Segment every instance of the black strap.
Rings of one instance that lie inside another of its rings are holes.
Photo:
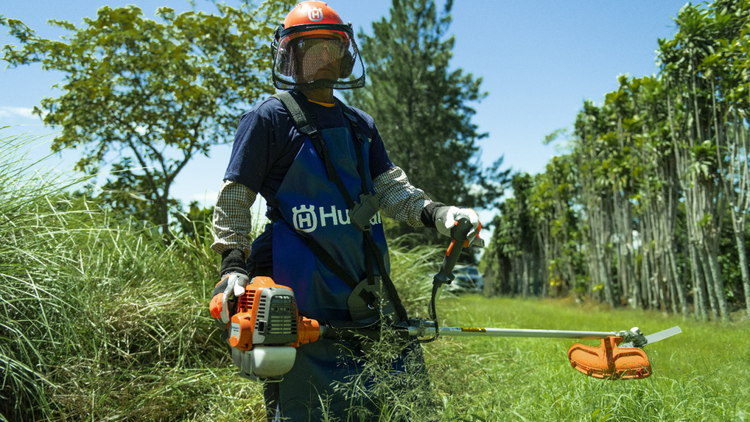
[[[347,107],[343,104],[339,102],[340,105],[344,111],[344,115],[349,120],[355,136],[359,142],[359,145],[355,145],[358,172],[360,177],[362,192],[365,193],[370,193],[366,183],[364,160],[362,151],[365,143],[366,138],[359,127],[356,117],[350,113]]]
[[[303,241],[324,264],[338,277],[347,284],[350,288],[354,289],[360,281],[355,279],[342,267],[338,263],[329,253],[312,238],[303,233],[296,233]],[[265,214],[273,223],[280,219],[283,220],[283,216],[277,208],[272,208]]]
[[[314,240],[308,236],[300,234],[300,236],[304,242],[321,261],[325,265],[338,277],[347,284],[350,288],[355,289],[359,282],[360,281],[355,279],[342,267],[338,263],[329,253]]]
[[[394,285],[386,269],[383,257],[383,253],[380,249],[369,231],[363,232],[366,247],[365,250],[368,257],[367,248],[375,256],[378,267],[385,286],[394,302],[397,311],[401,320],[405,321],[407,317],[403,308],[401,302]],[[365,169],[362,149],[364,148],[365,141],[369,142],[359,126],[356,118],[348,107],[339,102],[344,112],[345,117],[349,120],[359,145],[355,145],[355,149],[357,154],[358,168],[363,192],[369,192],[364,174]],[[370,276],[368,272],[368,281]]]
[[[327,144],[320,138],[315,121],[315,114],[302,101],[298,101],[291,93],[285,91],[273,96],[279,99],[288,111],[297,130],[301,133],[309,137],[324,162],[326,168],[328,180],[334,182],[342,195],[349,209],[353,208],[355,204],[338,173],[331,159]]]

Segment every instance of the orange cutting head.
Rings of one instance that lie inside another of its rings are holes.
[[[575,344],[568,351],[569,359],[573,368],[589,376],[605,379],[642,379],[651,375],[652,371],[648,358],[644,351],[636,347],[629,347],[621,348],[617,346],[623,341],[623,337],[612,336],[602,339],[602,344],[598,347]]]

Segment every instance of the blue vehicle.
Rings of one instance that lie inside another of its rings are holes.
[[[476,266],[470,266],[458,265],[454,268],[455,280],[450,285],[446,286],[452,293],[482,293],[484,290],[484,281]]]

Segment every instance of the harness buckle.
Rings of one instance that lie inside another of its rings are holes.
[[[376,215],[379,210],[380,204],[380,194],[368,194],[370,193],[360,195],[359,202],[355,202],[354,207],[349,212],[350,221],[360,232],[370,231],[370,220]]]

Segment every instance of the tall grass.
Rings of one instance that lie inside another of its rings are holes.
[[[201,244],[183,240],[164,247],[160,240],[150,238],[151,230],[136,229],[134,225],[108,214],[92,201],[69,194],[65,189],[79,181],[64,179],[52,172],[39,172],[37,163],[23,156],[33,139],[13,137],[0,139],[0,211],[0,312],[0,420],[182,420],[186,419],[211,420],[237,420],[236,393],[254,397],[252,404],[241,409],[243,419],[259,419],[263,413],[258,394],[261,387],[235,379],[224,347],[220,342],[206,308],[215,281],[219,257],[208,249],[208,240]]]
[[[221,342],[206,307],[217,280],[220,257],[209,248],[213,237],[204,232],[192,238],[177,238],[166,247],[156,231],[111,214],[90,199],[68,193],[81,180],[66,178],[53,171],[42,171],[44,160],[32,160],[24,154],[36,140],[17,136],[0,138],[0,273],[0,421],[47,420],[151,420],[264,421],[261,385],[237,378],[225,345]],[[414,254],[395,246],[391,262],[395,273],[404,274],[395,281],[409,310],[421,308],[426,299],[424,282],[432,251],[424,247]]]
[[[15,420],[26,418],[49,417],[56,406],[47,393],[55,388],[47,375],[47,369],[52,363],[52,357],[46,350],[76,350],[78,333],[70,330],[65,322],[72,317],[79,298],[69,294],[69,286],[62,275],[65,262],[71,258],[66,252],[68,241],[60,236],[60,229],[65,220],[82,216],[57,211],[50,200],[50,195],[59,195],[61,190],[75,182],[63,180],[52,172],[39,173],[37,164],[42,160],[33,161],[23,153],[36,141],[26,135],[0,139],[0,157],[4,158],[0,166],[0,305],[4,317],[0,321],[0,362],[3,372],[0,387],[0,418]]]

